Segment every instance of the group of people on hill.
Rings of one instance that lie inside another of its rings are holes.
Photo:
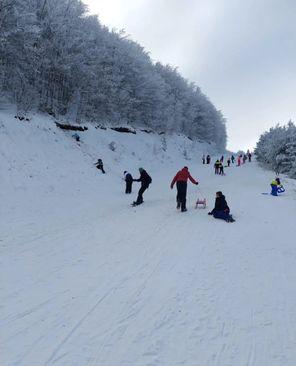
[[[130,172],[124,171],[124,175],[123,178],[125,182],[125,193],[127,194],[131,194],[132,192],[132,188],[133,182],[140,182],[141,186],[138,192],[137,200],[133,202],[133,206],[139,205],[143,203],[143,196],[144,192],[148,189],[150,184],[152,183],[152,179],[148,173],[147,174],[146,170],[141,167],[139,169],[140,176],[138,179],[134,179]],[[105,172],[103,164],[102,159],[98,159],[98,160],[95,164],[96,168],[102,171],[103,174],[107,173]]]
[[[125,182],[125,193],[127,194],[131,194],[132,192],[132,188],[133,182],[140,182],[141,186],[138,192],[137,200],[133,202],[132,206],[136,206],[139,205],[143,203],[143,196],[144,192],[148,189],[150,184],[152,183],[152,179],[150,175],[148,174],[146,170],[141,167],[139,169],[140,176],[138,179],[134,179],[131,173],[124,171],[124,175],[123,178]]]
[[[209,165],[211,162],[211,157],[208,153],[208,155],[203,155],[202,160],[203,164],[205,164]]]
[[[225,175],[224,171],[223,160],[221,159],[217,159],[214,165],[215,174],[218,175]]]
[[[176,200],[177,204],[177,209],[186,212],[187,210],[186,204],[187,200],[187,182],[190,181],[196,186],[200,183],[192,177],[187,166],[180,169],[174,177],[170,185],[172,190],[176,184],[177,192]],[[137,206],[143,204],[143,194],[149,187],[152,182],[152,179],[145,169],[141,167],[139,169],[140,176],[138,179],[134,179],[131,173],[124,171],[125,191],[126,194],[131,194],[132,190],[133,182],[140,182],[141,184],[136,201],[133,202],[132,206]],[[215,218],[224,220],[227,222],[233,222],[235,221],[230,213],[230,209],[228,205],[225,197],[221,191],[217,191],[216,194],[214,209],[208,213]],[[279,193],[283,193],[285,190],[278,177],[271,182],[271,194],[276,197]],[[223,164],[224,160],[223,154],[220,159],[217,159],[214,165],[215,170],[215,174],[224,175],[224,168]],[[251,162],[252,155],[248,150],[247,154],[241,155],[243,154],[238,155],[237,160],[237,166],[240,166],[242,160],[244,162],[247,160]],[[105,174],[104,166],[101,158],[94,165]],[[227,159],[227,166],[229,167],[231,163],[234,164],[236,160],[234,154]],[[203,154],[203,164],[210,164],[211,159],[210,155],[204,156]]]
[[[247,160],[251,163],[252,155],[249,150],[248,150],[247,154],[239,154],[236,159],[233,154],[227,158],[226,164],[225,167],[229,167],[236,162],[237,162],[236,166],[240,167],[242,163],[243,165]],[[224,156],[222,154],[221,158],[216,160],[214,164],[214,169],[215,175],[225,175],[224,170]],[[205,164],[205,154],[204,156],[203,154],[202,159],[203,164]]]
[[[237,158],[237,166],[241,166],[241,165],[246,163],[246,161],[251,162],[252,160],[252,155],[250,151],[248,150],[246,154],[245,153],[243,154],[239,154]]]
[[[193,184],[198,185],[198,181],[193,178],[190,173],[187,166],[186,166],[177,172],[170,185],[172,190],[176,182],[177,190],[177,194],[176,198],[177,204],[177,209],[181,209],[181,212],[187,212],[186,204],[187,186],[187,181],[190,180]],[[207,213],[215,218],[224,220],[227,222],[233,222],[235,221],[230,213],[230,210],[226,201],[225,197],[221,191],[216,192],[215,207],[211,212]]]
[[[177,190],[177,197],[176,195],[177,209],[182,211],[180,212],[186,212],[187,210],[186,204],[187,200],[187,183],[189,179],[193,184],[198,185],[198,181],[194,179],[191,175],[187,166],[180,169],[174,177],[170,185],[171,190],[176,184]],[[124,171],[125,191],[126,194],[131,194],[132,190],[133,182],[140,182],[141,184],[136,201],[131,205],[136,206],[143,204],[143,194],[149,187],[152,182],[152,178],[147,172],[146,170],[141,167],[139,169],[140,176],[138,179],[134,179],[131,173],[127,171]],[[216,193],[215,207],[209,214],[216,218],[222,219],[228,222],[234,222],[234,220],[230,214],[230,210],[228,206],[224,196],[221,191]],[[94,165],[105,174],[105,172],[103,164],[102,159],[98,159],[98,161]]]

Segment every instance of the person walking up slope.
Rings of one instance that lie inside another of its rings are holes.
[[[105,172],[102,159],[98,159],[98,160],[95,164],[95,165],[97,169],[102,171],[103,174],[105,174]]]
[[[189,172],[188,167],[185,166],[184,168],[177,172],[170,185],[171,189],[173,189],[175,182],[177,186],[177,198],[176,196],[177,204],[177,209],[181,208],[181,212],[185,212],[187,211],[186,204],[187,188],[187,184],[188,178],[193,184],[198,185],[198,182],[193,178]]]

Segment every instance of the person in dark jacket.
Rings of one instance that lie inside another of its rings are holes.
[[[211,156],[208,154],[206,158],[206,163],[209,164],[210,164],[211,160]]]
[[[186,205],[187,185],[188,178],[192,183],[197,185],[198,183],[190,174],[188,170],[188,167],[184,167],[183,169],[177,172],[170,185],[171,189],[173,189],[175,182],[177,186],[177,198],[176,196],[177,204],[177,209],[181,208],[182,213],[183,212],[187,211]]]
[[[220,161],[218,160],[217,159],[214,165],[215,173],[217,175],[218,175],[220,171]]]
[[[225,175],[224,170],[223,162],[221,161],[220,160],[219,169],[219,174],[221,175]]]
[[[105,173],[105,171],[103,165],[102,159],[98,159],[98,160],[95,164],[95,165],[97,168],[97,169],[101,170],[104,175]]]
[[[152,180],[148,173],[141,167],[139,169],[140,175],[139,179],[133,179],[134,182],[141,182],[141,186],[138,192],[138,196],[136,201],[132,202],[134,206],[139,205],[143,203],[143,194],[149,187],[149,186],[152,182]]]
[[[124,171],[124,181],[126,182],[126,186],[125,193],[127,194],[131,194],[132,192],[132,188],[133,178],[131,174],[126,171]]]
[[[235,158],[233,154],[231,157],[232,164],[236,163],[235,162]]]
[[[230,213],[230,210],[226,201],[225,197],[220,190],[216,194],[215,206],[213,210],[207,214],[212,215],[213,215],[213,217],[218,219],[222,219],[228,222],[233,222],[235,221]]]
[[[231,161],[230,156],[227,160],[227,166],[230,167]]]
[[[80,136],[76,133],[71,136],[78,142],[80,142]]]

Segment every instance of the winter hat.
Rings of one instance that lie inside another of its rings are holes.
[[[144,169],[141,167],[139,167],[139,170],[141,173]]]
[[[128,173],[126,172],[128,171],[124,171],[124,174]]]

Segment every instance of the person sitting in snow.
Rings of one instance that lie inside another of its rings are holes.
[[[97,168],[97,169],[101,170],[104,175],[105,173],[105,171],[103,165],[102,159],[98,159],[98,160],[95,164],[95,165]]]
[[[141,182],[141,186],[138,192],[138,196],[136,201],[134,201],[132,205],[135,206],[139,205],[143,203],[143,194],[149,187],[149,186],[152,182],[152,180],[148,173],[141,167],[139,168],[140,176],[138,179],[133,179],[134,182]]]
[[[279,177],[278,176],[275,180],[277,181],[278,187],[278,193],[282,193],[286,191],[285,190],[281,182]]]
[[[212,215],[213,215],[214,218],[226,220],[224,221],[228,222],[233,222],[235,221],[230,213],[230,210],[227,204],[225,197],[220,190],[216,194],[215,205],[214,209],[210,212],[207,214]]]
[[[187,212],[186,203],[187,188],[187,184],[188,178],[193,184],[198,185],[198,182],[193,178],[189,172],[188,167],[185,166],[184,168],[177,172],[171,183],[170,188],[173,189],[175,182],[177,186],[177,198],[176,196],[177,204],[177,209],[181,208],[181,212]]]
[[[276,178],[272,181],[270,185],[271,185],[271,195],[276,196],[279,194],[277,193],[281,193],[285,192],[285,190],[283,186],[280,181],[280,178],[276,177],[278,178]]]
[[[124,171],[124,181],[126,182],[126,186],[125,193],[127,194],[131,194],[132,192],[132,188],[133,178],[131,174],[126,171]]]

